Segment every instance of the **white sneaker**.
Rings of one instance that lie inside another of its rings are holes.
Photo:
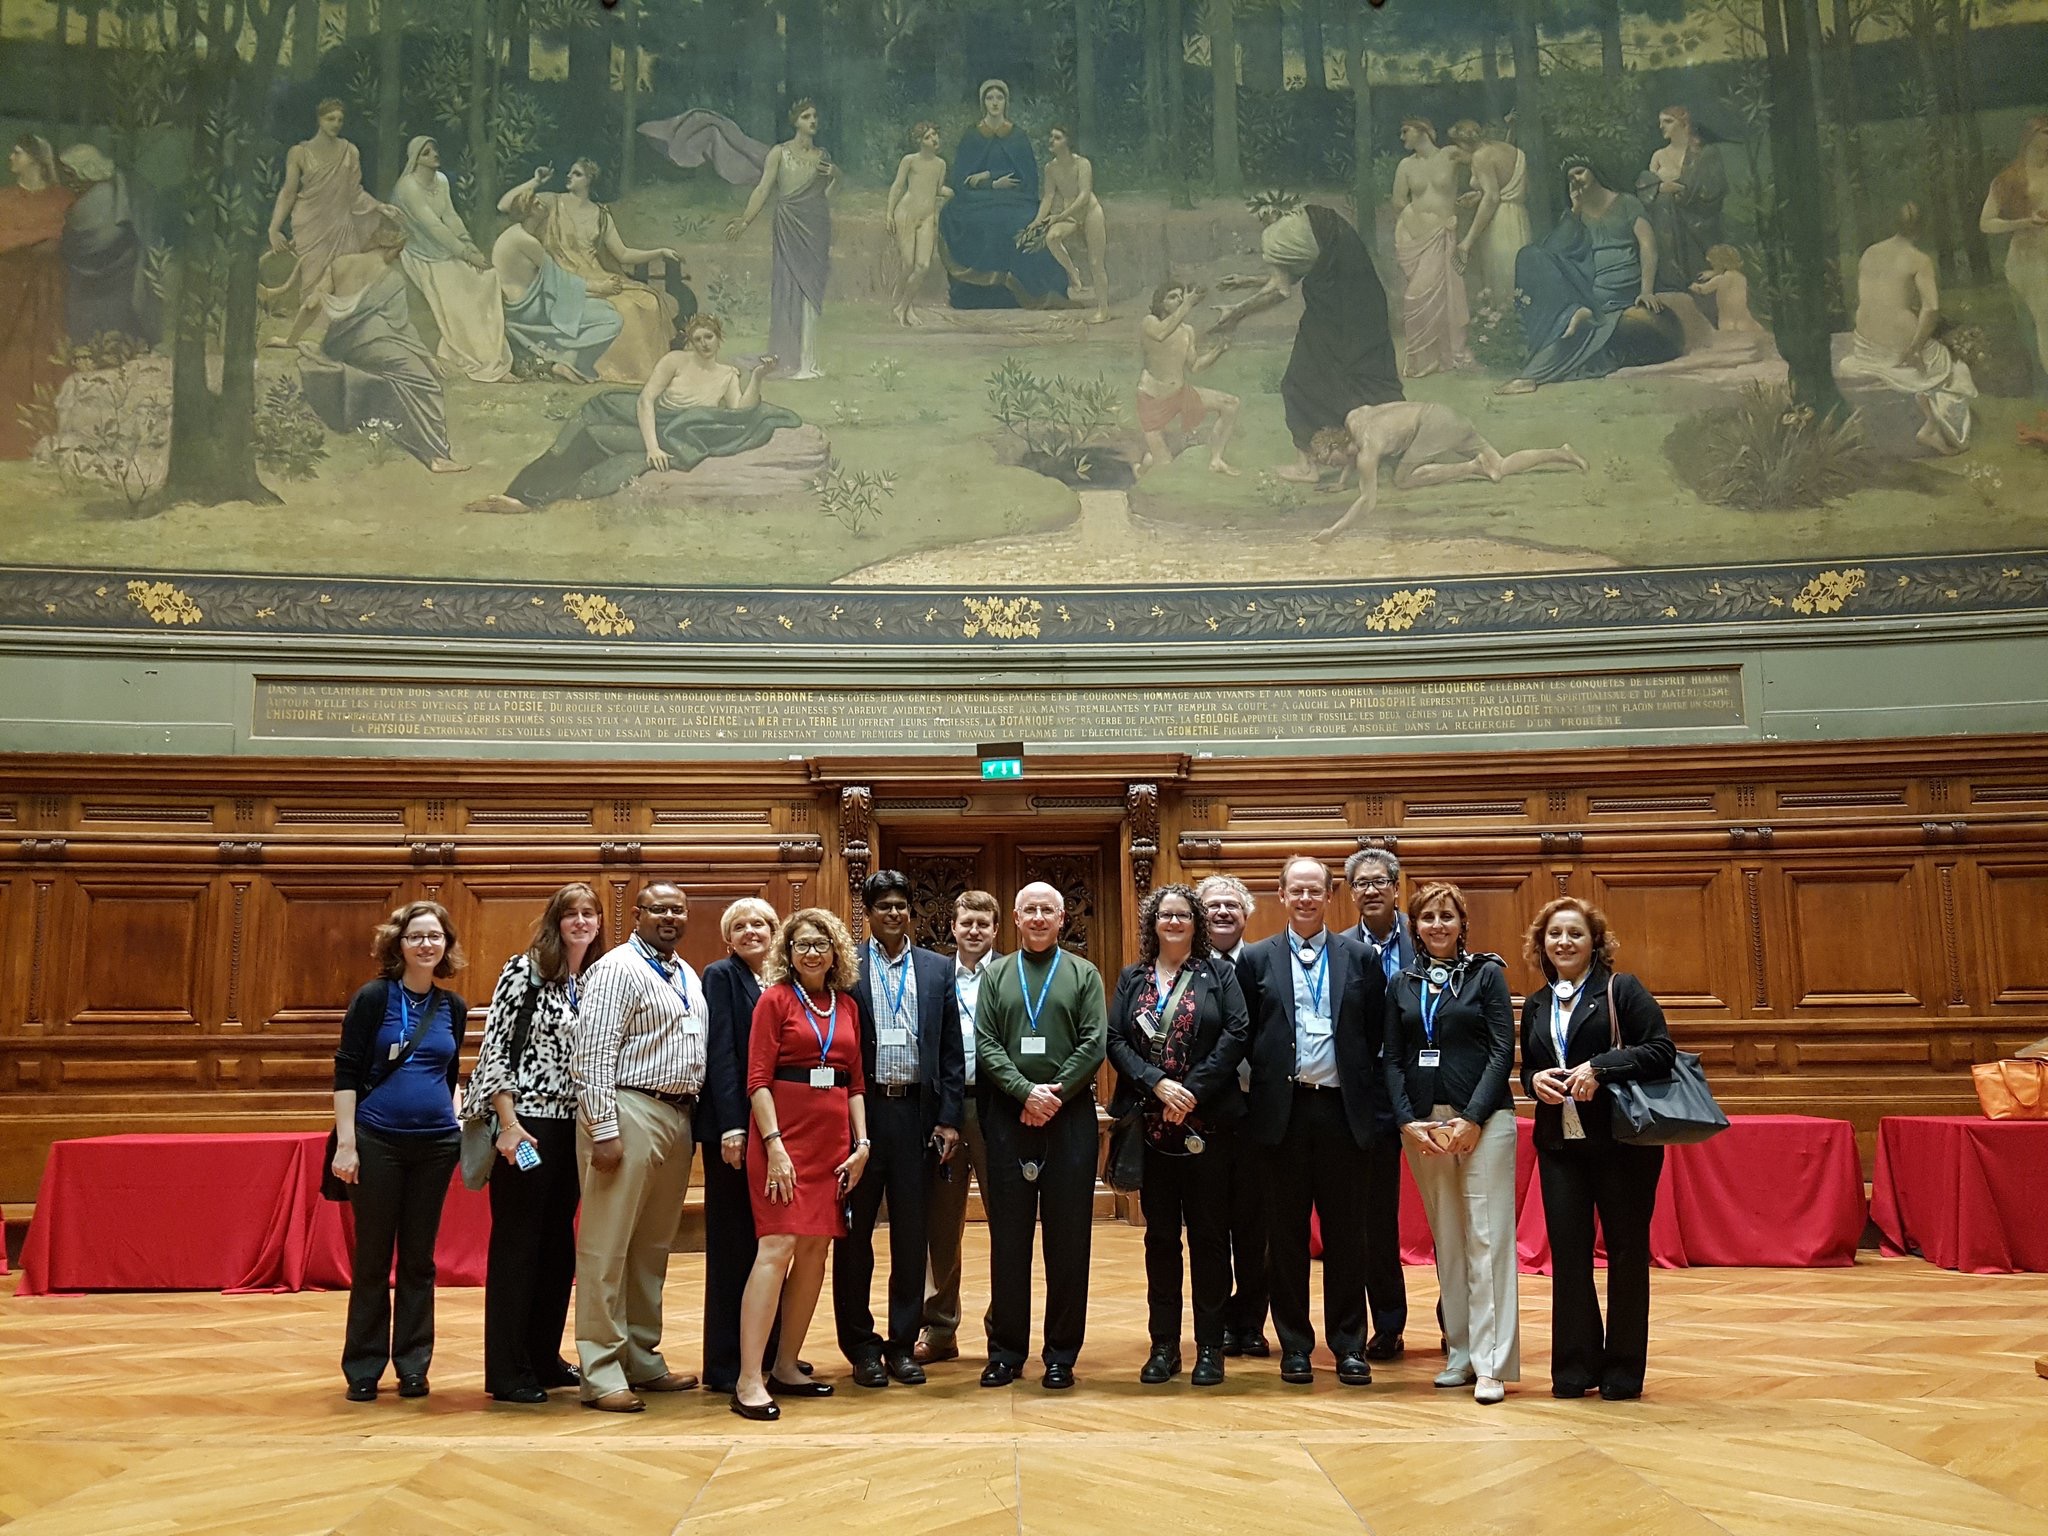
[[[1504,1384],[1499,1380],[1491,1378],[1479,1378],[1474,1393],[1475,1402],[1484,1405],[1498,1404],[1503,1401],[1505,1396]]]
[[[1456,1388],[1472,1385],[1476,1378],[1474,1370],[1467,1369],[1447,1369],[1437,1374],[1433,1381],[1433,1385],[1438,1388]]]

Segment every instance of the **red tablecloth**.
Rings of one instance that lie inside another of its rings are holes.
[[[1731,1129],[1703,1144],[1667,1149],[1651,1233],[1653,1263],[1666,1269],[1698,1266],[1835,1267],[1851,1265],[1866,1221],[1860,1166],[1849,1123],[1815,1116],[1731,1116]],[[1517,1121],[1516,1197],[1519,1265],[1524,1272],[1549,1273],[1551,1258],[1530,1119]],[[1402,1262],[1426,1266],[1435,1260],[1423,1204],[1403,1159],[1401,1208]],[[1312,1232],[1312,1249],[1320,1251],[1319,1232]]]
[[[1942,1268],[1973,1273],[2048,1272],[2048,1126],[2048,1121],[1992,1121],[1974,1117],[1885,1117],[1878,1126],[1871,1214],[1889,1254],[1917,1253]]]
[[[24,1249],[20,1296],[98,1290],[177,1290],[270,1291],[347,1287],[351,1273],[352,1211],[319,1198],[325,1132],[222,1135],[126,1135],[53,1143]],[[488,1196],[464,1190],[457,1177],[445,1208],[436,1254],[441,1285],[482,1285],[489,1229]]]

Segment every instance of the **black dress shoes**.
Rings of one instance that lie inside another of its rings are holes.
[[[346,1400],[353,1402],[373,1402],[379,1394],[379,1383],[374,1380],[360,1380],[347,1383]]]
[[[490,1395],[494,1401],[522,1404],[545,1404],[548,1400],[547,1393],[537,1386],[524,1386],[492,1391]]]
[[[1583,1385],[1554,1382],[1550,1393],[1555,1399],[1581,1399],[1585,1397],[1589,1389]]]
[[[910,1353],[888,1356],[885,1363],[888,1374],[900,1383],[908,1385],[921,1385],[926,1383],[927,1375]]]
[[[1241,1351],[1244,1356],[1256,1358],[1269,1358],[1272,1352],[1271,1346],[1262,1334],[1255,1333],[1243,1338],[1241,1344]]]
[[[1235,1329],[1225,1329],[1223,1338],[1222,1353],[1229,1357],[1239,1357],[1244,1353],[1241,1334]]]
[[[1178,1349],[1165,1345],[1155,1345],[1140,1373],[1141,1384],[1157,1385],[1166,1383],[1180,1373],[1182,1362]]]
[[[1220,1385],[1225,1379],[1224,1357],[1221,1348],[1214,1346],[1197,1346],[1196,1363],[1190,1379],[1194,1387],[1205,1387]]]
[[[980,1386],[987,1388],[1005,1387],[1011,1384],[1017,1379],[1018,1373],[1016,1368],[1006,1362],[991,1360],[986,1365],[979,1379]]]
[[[746,1419],[756,1421],[774,1421],[780,1418],[782,1410],[773,1402],[757,1406],[745,1404],[735,1392],[730,1399],[730,1408],[732,1412]]]
[[[398,1395],[402,1398],[423,1398],[429,1395],[430,1388],[427,1375],[423,1373],[400,1375],[398,1385]]]
[[[1364,1356],[1354,1354],[1340,1357],[1337,1362],[1336,1372],[1340,1383],[1349,1386],[1369,1385],[1372,1380],[1371,1367]]]
[[[1366,1347],[1365,1356],[1369,1361],[1380,1362],[1394,1361],[1402,1358],[1405,1352],[1404,1337],[1398,1333],[1379,1332],[1373,1335]]]
[[[764,1379],[764,1385],[771,1395],[779,1398],[800,1399],[824,1398],[833,1395],[834,1391],[832,1384],[805,1378],[796,1383],[785,1382],[775,1377],[770,1373]]]
[[[855,1384],[864,1388],[885,1388],[888,1384],[890,1371],[878,1355],[853,1362],[851,1376]]]
[[[1307,1384],[1313,1382],[1313,1372],[1309,1355],[1305,1353],[1284,1353],[1281,1360],[1280,1373],[1283,1382],[1294,1384]]]
[[[557,1359],[551,1368],[542,1368],[539,1383],[545,1391],[580,1386],[581,1378],[579,1369]]]
[[[1075,1377],[1072,1367],[1064,1364],[1047,1364],[1043,1372],[1042,1385],[1045,1390],[1062,1390],[1071,1389],[1075,1384]]]
[[[1628,1401],[1640,1398],[1643,1390],[1640,1384],[1621,1382],[1623,1383],[1603,1383],[1599,1390],[1600,1398],[1609,1401]]]

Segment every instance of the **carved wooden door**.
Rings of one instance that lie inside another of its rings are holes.
[[[1053,885],[1065,897],[1067,916],[1061,944],[1093,961],[1111,981],[1124,962],[1121,947],[1121,893],[1118,887],[1119,856],[1114,827],[1047,828],[1021,833],[882,826],[878,867],[901,869],[911,880],[915,942],[949,954],[952,949],[951,927],[955,897],[971,888],[993,893],[1000,909],[997,949],[1009,953],[1018,943],[1012,910],[1016,890],[1036,880]]]

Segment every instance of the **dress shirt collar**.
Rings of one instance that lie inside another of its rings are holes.
[[[1314,952],[1320,952],[1326,945],[1329,935],[1327,927],[1318,931],[1315,935],[1305,938],[1294,931],[1291,926],[1284,931],[1289,953],[1298,960],[1301,949],[1305,946]]]
[[[628,942],[642,955],[660,968],[664,976],[672,979],[679,970],[682,963],[679,956],[671,952],[666,958],[649,944],[636,931]]]
[[[955,960],[955,977],[980,978],[997,957],[993,950],[984,953],[978,962],[971,967],[961,965],[956,951]]]

